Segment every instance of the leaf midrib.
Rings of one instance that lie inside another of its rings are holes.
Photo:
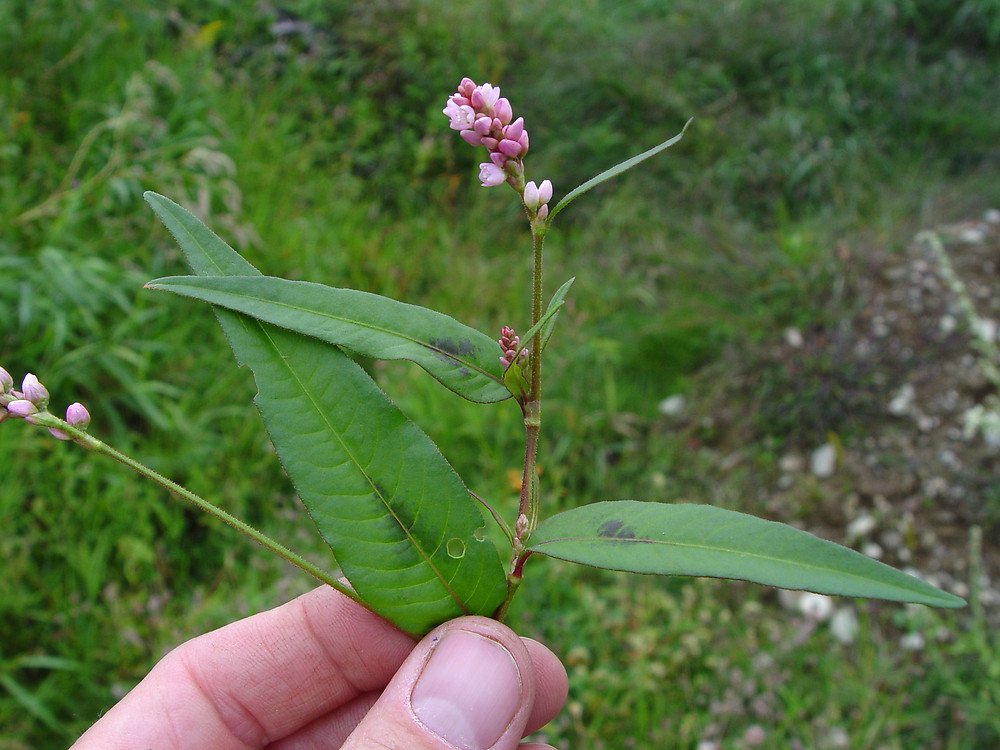
[[[871,582],[872,579],[851,572],[847,572],[837,569],[824,567],[807,562],[803,563],[756,553],[722,547],[715,547],[702,544],[656,540],[652,539],[627,539],[617,538],[613,539],[596,535],[594,536],[576,536],[547,540],[533,544],[529,540],[528,549],[541,552],[539,548],[547,544],[553,544],[563,542],[603,543],[650,544],[688,548],[706,551],[727,552],[766,561],[793,565],[827,573],[834,573],[840,576],[845,576],[865,582]],[[899,588],[903,588],[900,584],[884,583],[881,585],[890,585]],[[914,581],[919,583],[920,579],[910,576]]]

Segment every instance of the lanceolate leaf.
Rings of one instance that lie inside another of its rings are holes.
[[[490,614],[505,596],[505,579],[496,549],[478,530],[485,524],[462,483],[427,436],[401,414],[352,360],[333,346],[218,307],[216,313],[239,361],[251,366],[258,386],[257,403],[276,449],[306,507],[354,588],[371,608],[408,632],[420,634],[442,621],[464,613]],[[177,239],[193,270],[201,276],[254,275],[257,271],[188,212],[162,196],[146,193],[146,199]]]
[[[554,294],[549,303],[546,314],[542,319],[545,321],[542,329],[542,349],[544,350],[554,330],[558,318],[558,314],[571,287],[575,281],[575,276],[561,285]],[[547,317],[550,311],[553,313],[551,317]]]
[[[548,556],[601,568],[642,573],[729,578],[821,593],[919,603],[941,607],[961,607],[965,601],[854,551],[786,525],[711,506],[627,501],[593,503],[561,513],[542,521],[530,537],[527,549]]]
[[[574,200],[593,188],[610,179],[636,166],[647,159],[652,157],[680,141],[692,120],[688,119],[680,133],[664,142],[644,152],[622,162],[608,169],[575,188],[560,200],[549,216],[548,223],[552,222],[557,214]]]
[[[502,383],[497,365],[497,345],[488,336],[438,312],[357,290],[334,288],[319,284],[257,275],[237,277],[170,277],[151,281],[147,286],[202,300],[348,349],[361,355],[379,359],[406,359],[418,364],[452,391],[470,400],[482,403],[499,402],[510,395]]]

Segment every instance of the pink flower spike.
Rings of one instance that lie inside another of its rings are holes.
[[[479,178],[483,187],[490,187],[497,186],[505,182],[506,178],[506,173],[502,168],[490,162],[480,164]]]
[[[509,102],[506,98],[499,98],[494,109],[495,116],[499,119],[502,125],[509,124],[513,115],[511,106]]]
[[[465,141],[471,145],[476,146],[482,145],[482,137],[472,130],[461,130],[460,135]]]
[[[6,393],[12,390],[14,382],[12,377],[4,368],[0,367],[0,393]]]
[[[499,167],[504,167],[507,161],[507,157],[501,153],[497,152],[490,153],[490,159],[492,163]]]
[[[519,154],[521,150],[521,146],[518,142],[511,140],[505,138],[498,143],[498,150],[505,155],[511,158],[516,158]]]
[[[504,132],[504,136],[512,140],[517,141],[524,129],[524,121],[522,117],[519,117],[512,123],[505,128]]]
[[[29,416],[38,412],[38,407],[31,401],[23,399],[16,400],[8,404],[6,408],[9,413],[16,417],[24,418]]]
[[[546,204],[551,200],[553,193],[553,187],[550,180],[544,180],[539,187],[538,191],[539,193],[539,202],[542,204]]]
[[[67,407],[66,414],[66,422],[79,429],[84,430],[90,424],[91,417],[87,409],[80,402],[74,402]]]
[[[43,406],[48,403],[49,395],[47,390],[34,374],[28,372],[25,376],[22,382],[22,392],[25,399],[39,406]]]
[[[536,185],[532,180],[525,185],[523,196],[523,200],[526,207],[532,210],[536,210],[540,204],[539,197],[539,191]]]

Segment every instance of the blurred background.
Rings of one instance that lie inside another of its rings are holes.
[[[186,272],[175,246],[140,197],[152,189],[187,205],[266,273],[364,289],[436,308],[487,332],[528,322],[529,238],[513,193],[478,187],[476,151],[457,138],[440,111],[463,75],[500,85],[531,132],[528,178],[553,180],[557,199],[597,172],[692,125],[681,144],[581,199],[562,215],[547,244],[546,287],[578,277],[547,358],[541,475],[543,500],[551,510],[615,497],[708,502],[786,521],[915,572],[972,601],[960,612],[793,595],[744,584],[618,575],[533,559],[510,621],[523,633],[548,642],[567,662],[572,686],[567,710],[541,734],[561,748],[994,748],[1000,746],[1000,651],[998,647],[1000,490],[996,448],[961,429],[963,413],[996,392],[977,364],[989,333],[973,331],[915,233],[936,230],[985,320],[1000,319],[1000,4],[995,0],[830,0],[823,2],[667,0],[465,3],[430,0],[215,0],[163,2],[0,0],[0,363],[17,378],[32,370],[48,385],[55,410],[76,399],[89,405],[94,433],[318,561],[328,563],[249,404],[254,391],[205,307],[141,289],[150,278]],[[110,463],[9,420],[0,437],[0,750],[65,747],[179,641],[280,602],[313,586],[303,575]],[[416,368],[396,364],[375,369],[385,389],[437,442],[470,487],[514,514],[522,447],[517,408],[461,404]]]

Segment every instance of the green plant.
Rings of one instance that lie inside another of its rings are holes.
[[[443,111],[470,146],[485,147],[490,157],[479,169],[483,186],[510,185],[519,194],[532,234],[531,326],[521,337],[506,325],[500,332],[500,371],[495,367],[489,338],[440,313],[362,292],[266,277],[185,210],[162,196],[147,193],[148,201],[178,241],[195,276],[159,279],[146,285],[212,303],[237,359],[252,369],[258,390],[256,402],[277,450],[322,538],[328,543],[351,586],[241,520],[86,433],[91,416],[81,404],[71,404],[64,421],[47,411],[49,391],[30,373],[16,392],[11,376],[2,370],[2,416],[22,419],[113,458],[225,522],[303,570],[411,632],[421,634],[446,619],[462,614],[488,614],[503,619],[523,579],[526,560],[535,553],[612,570],[734,578],[787,587],[953,607],[965,602],[866,557],[787,526],[706,505],[671,505],[623,500],[595,503],[541,518],[542,493],[536,471],[541,415],[541,361],[573,279],[559,287],[543,313],[542,262],[545,237],[559,213],[577,197],[678,142],[681,134],[598,175],[568,193],[550,210],[552,183],[525,181],[524,159],[529,147],[527,130],[497,88],[465,78]],[[493,505],[468,490],[431,441],[395,407],[354,360],[358,357],[414,362],[450,390],[473,403],[489,404],[512,399],[521,410],[525,432],[525,454],[517,516],[509,526]],[[485,507],[510,546],[507,572],[470,496]]]

